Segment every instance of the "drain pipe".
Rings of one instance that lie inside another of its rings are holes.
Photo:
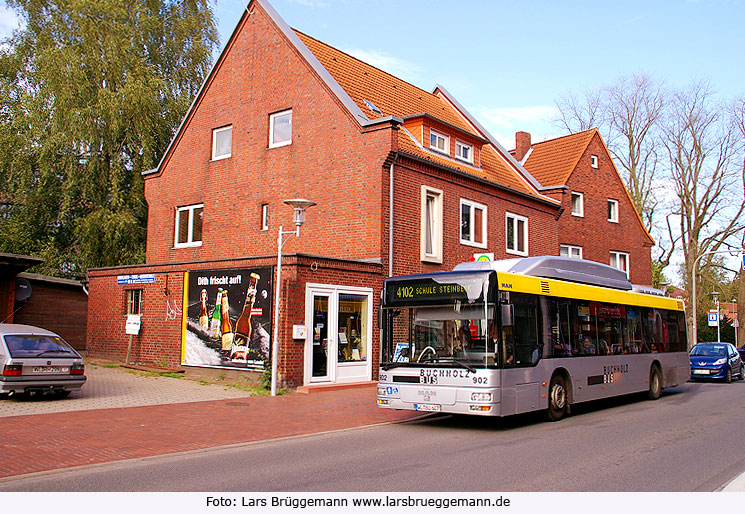
[[[393,277],[393,260],[394,222],[394,167],[398,159],[399,155],[397,152],[390,166],[389,181],[390,179],[389,192],[389,247],[388,256],[389,260],[388,265],[388,277]]]

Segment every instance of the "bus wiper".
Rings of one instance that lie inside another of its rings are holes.
[[[381,366],[384,371],[387,371],[395,368],[402,367],[403,367],[409,364],[408,362],[396,362],[392,363],[388,363]]]
[[[476,373],[477,369],[465,362],[458,360],[453,360],[452,362],[474,373]]]

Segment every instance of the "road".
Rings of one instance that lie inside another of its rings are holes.
[[[745,470],[745,457],[740,445],[745,436],[742,412],[745,405],[745,382],[725,383],[688,383],[666,391],[661,399],[653,403],[634,396],[575,407],[572,415],[559,423],[544,422],[538,414],[501,419],[437,416],[415,422],[358,429],[81,468],[0,481],[0,491],[450,491],[714,491]]]

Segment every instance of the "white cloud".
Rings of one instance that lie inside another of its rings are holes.
[[[373,51],[355,48],[345,48],[343,51],[364,62],[410,83],[415,83],[421,72],[421,68],[417,65],[379,51]]]
[[[531,133],[532,142],[542,141],[559,135],[553,124],[553,120],[557,118],[558,114],[557,109],[553,106],[538,106],[510,107],[481,109],[476,113],[476,117],[499,142],[507,149],[512,149],[515,145],[515,132],[524,131]]]
[[[5,39],[11,36],[13,31],[20,27],[21,20],[14,11],[5,5],[0,5],[0,39]]]

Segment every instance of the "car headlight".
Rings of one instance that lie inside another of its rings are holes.
[[[726,363],[726,358],[722,358],[714,362],[713,365],[716,366],[722,365]]]

